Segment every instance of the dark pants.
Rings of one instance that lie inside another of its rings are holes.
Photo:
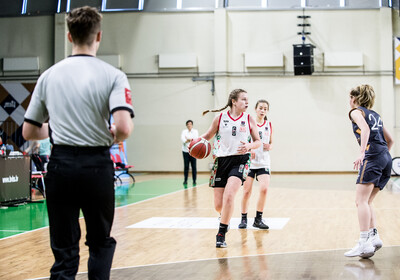
[[[181,152],[183,153],[184,165],[184,182],[187,182],[189,169],[189,163],[190,163],[192,168],[192,172],[193,182],[196,182],[197,176],[197,171],[196,158],[193,157],[188,154],[190,153],[185,152]]]
[[[43,164],[43,165],[49,161],[49,156],[47,155],[39,155],[40,158]]]
[[[48,172],[45,179],[49,222],[51,247],[54,255],[55,261],[50,271],[51,275],[50,279],[75,279],[79,264],[79,242],[81,235],[79,223],[79,215],[81,209],[84,216],[86,227],[86,244],[89,248],[88,273],[89,279],[109,279],[111,266],[116,244],[115,239],[110,236],[114,215],[115,196],[114,191],[114,170],[108,147],[84,148],[54,145],[48,166]]]

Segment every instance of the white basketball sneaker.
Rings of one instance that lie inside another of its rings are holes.
[[[375,249],[375,252],[381,248],[382,248],[383,244],[382,240],[379,238],[379,234],[377,233],[369,237],[369,242],[370,240]]]
[[[375,252],[375,248],[372,244],[370,240],[363,242],[358,241],[357,245],[353,248],[345,253],[344,255],[347,257],[356,257],[358,256],[362,258],[369,258],[373,256]]]

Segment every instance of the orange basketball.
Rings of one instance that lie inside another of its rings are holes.
[[[193,139],[190,143],[188,147],[189,151],[189,154],[193,157],[199,159],[203,159],[207,157],[210,154],[211,150],[211,146],[209,142],[206,139],[202,138],[196,138],[198,139]]]

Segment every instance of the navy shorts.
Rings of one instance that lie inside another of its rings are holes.
[[[381,191],[385,187],[390,178],[391,174],[392,163],[392,159],[389,153],[385,151],[385,153],[373,158],[364,159],[363,163],[360,168],[356,184],[366,184],[373,183],[375,187],[378,187]]]
[[[250,173],[249,171],[248,176],[254,179],[255,177],[258,182],[258,178],[257,177],[261,175],[270,175],[270,169],[268,168],[261,168],[257,169],[250,169]]]
[[[246,179],[247,175],[249,171],[250,163],[250,154],[246,154],[242,155],[238,155],[223,157],[216,158],[212,171],[210,181],[210,187],[220,188],[224,188],[227,183],[229,177],[233,176],[237,177],[242,180],[242,184]]]

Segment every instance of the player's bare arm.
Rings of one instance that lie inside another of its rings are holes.
[[[207,140],[208,141],[210,141],[214,136],[217,132],[218,131],[219,121],[220,115],[218,114],[214,119],[210,127],[207,131],[207,132],[200,136],[200,138],[203,138]]]
[[[390,151],[390,150],[394,143],[394,140],[392,136],[388,130],[383,126],[383,131],[385,139],[387,143],[388,150]]]
[[[351,113],[351,117],[353,121],[357,124],[361,131],[360,152],[361,153],[359,157],[354,161],[354,169],[358,171],[363,161],[365,156],[365,152],[367,145],[370,133],[370,131],[369,127],[364,118],[360,110],[353,110]]]

